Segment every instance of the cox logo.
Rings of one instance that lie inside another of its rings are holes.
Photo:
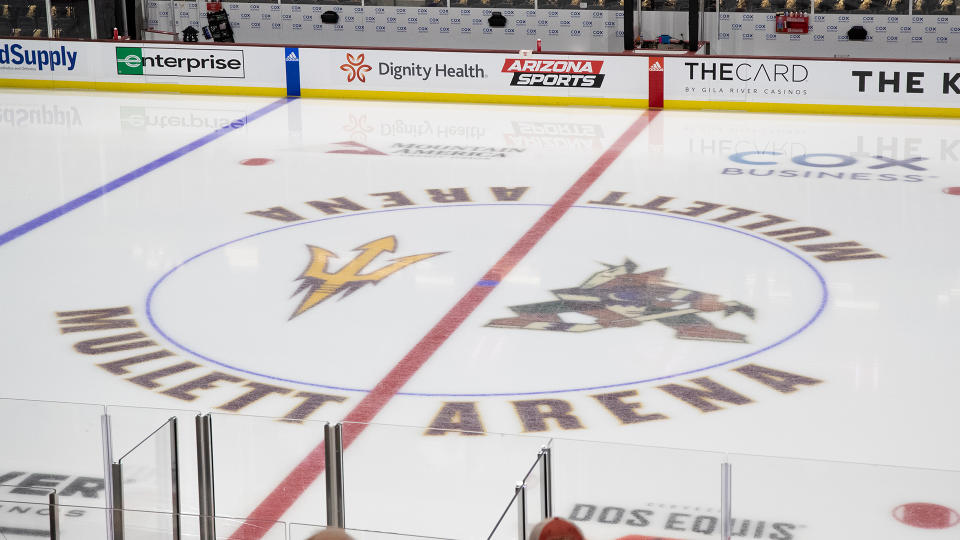
[[[924,32],[927,33],[935,33],[937,32],[937,28],[935,27],[927,26],[924,28]]]
[[[889,42],[897,42],[898,40],[898,36],[894,35],[890,35],[889,37],[888,35],[886,41]]]
[[[776,40],[776,34],[767,33],[765,36],[765,39],[768,40]]]
[[[381,14],[385,13],[385,9],[381,7],[378,7],[374,9],[376,14]]]
[[[316,31],[322,31],[322,25],[318,24],[314,24],[313,26],[313,30]]]
[[[282,20],[292,20],[292,15],[288,14],[283,14],[282,16]]]
[[[514,16],[515,13],[514,10],[507,10],[503,12],[505,16]],[[488,9],[487,12],[490,12]]]
[[[258,11],[260,10],[260,6],[257,4],[251,4],[250,3],[249,8],[251,11]]]
[[[515,34],[515,29],[513,28],[506,28],[505,30],[505,34]]]
[[[439,19],[437,18],[430,18],[429,21],[430,24],[439,24]]]
[[[921,36],[914,36],[911,38],[911,42],[914,43],[922,43],[923,41],[923,37]]]
[[[838,19],[839,22],[848,22],[850,21],[850,17],[845,15],[841,15]]]
[[[425,8],[419,8],[417,11],[418,14],[427,14],[428,12],[429,11]]]
[[[901,26],[900,29],[900,33],[906,33],[908,34],[912,32],[912,27],[908,26]]]
[[[742,39],[747,40],[752,40],[753,38],[753,34],[751,33],[746,33],[742,34]]]
[[[487,17],[492,15],[492,11],[490,10],[486,10],[486,9],[482,11],[482,15],[483,17]]]
[[[439,14],[441,15],[445,15],[449,14],[449,9],[447,8],[442,8],[439,10]]]
[[[374,23],[376,22],[376,18],[373,16],[368,16],[365,18],[365,22],[368,23]]]
[[[791,34],[789,35],[790,41],[801,41],[801,37],[800,34]]]
[[[361,32],[365,31],[365,26],[363,25],[355,25],[355,31],[357,31]]]
[[[949,21],[948,17],[937,17],[936,22],[939,23],[948,23]]]
[[[828,153],[809,153],[791,157],[790,161],[795,164],[808,167],[825,168],[832,168],[847,167],[859,164],[863,166],[857,158],[851,155]],[[782,152],[766,151],[745,151],[728,156],[729,160],[737,163],[751,165],[779,165],[778,161],[771,156],[783,156]],[[912,157],[904,159],[891,158],[882,156],[874,156],[870,158],[877,162],[867,166],[868,169],[884,169],[898,167],[914,171],[925,171],[928,170],[916,163],[928,159],[924,157]]]
[[[767,21],[775,21],[775,15],[767,15],[766,18]]]
[[[826,27],[826,31],[829,32],[837,32],[838,30],[838,26],[836,25],[827,25]]]
[[[960,27],[951,27],[950,29],[950,33],[952,34],[956,33],[960,33]]]
[[[570,31],[570,35],[576,37],[577,37],[581,35],[581,31],[577,29],[573,29]]]
[[[563,20],[561,21],[560,22],[560,26],[570,26],[571,22],[572,21],[567,20]]]
[[[483,29],[483,34],[492,34],[493,30],[491,29],[493,28],[485,27]]]
[[[280,6],[278,5],[271,5],[271,11],[280,11]]]
[[[837,39],[838,37],[838,41],[848,41],[849,39],[849,37],[847,35],[843,34],[838,34]]]
[[[336,24],[334,27],[334,30],[337,31],[344,31],[344,25],[340,24]]]
[[[595,37],[601,37],[604,35],[604,31],[602,30],[593,30],[592,35]]]
[[[870,23],[874,22],[874,17],[872,16],[865,16],[862,18],[862,22],[865,23]]]
[[[825,35],[821,34],[817,34],[813,36],[815,42],[821,42],[825,41]]]
[[[301,30],[302,30],[302,25],[298,23],[293,23],[292,26],[292,30],[296,31]]]
[[[581,12],[579,11],[571,11],[570,13],[571,17],[575,18],[579,18],[581,16]]]
[[[407,10],[408,9],[404,8],[400,7],[402,8],[397,8],[396,14],[397,13],[398,15],[402,15],[406,14]]]
[[[923,23],[924,21],[924,17],[920,16],[915,16],[912,18],[912,22],[917,23]]]
[[[449,27],[440,27],[440,33],[449,33],[450,29]]]
[[[262,13],[261,16],[262,20],[271,20],[272,18],[272,14],[268,13]]]
[[[584,20],[586,21],[582,21],[582,26],[586,28],[587,27],[592,27],[593,21],[589,20]]]
[[[526,34],[529,35],[536,35],[537,33],[536,29],[532,28],[528,28],[526,31]]]
[[[732,23],[732,30],[737,31],[742,29],[742,24],[738,23],[734,23],[733,25]]]
[[[548,11],[548,17],[557,17],[559,16],[559,12],[557,11]]]
[[[887,27],[885,26],[877,26],[875,30],[876,33],[886,33],[887,31]]]
[[[515,26],[526,26],[526,20],[524,19],[516,19],[515,22]]]
[[[611,28],[615,26],[615,22],[611,21],[605,21],[604,23],[604,27],[609,28]]]
[[[559,30],[557,29],[549,29],[548,34],[549,35],[559,35]]]
[[[306,21],[312,21],[313,19],[313,15],[311,14],[305,14],[303,15],[303,19],[306,23]]]
[[[375,28],[375,31],[378,32],[386,32],[386,27],[381,25],[377,25]]]
[[[548,25],[548,21],[546,20],[538,20],[537,22],[538,26],[546,26]]]
[[[459,18],[451,18],[450,23],[454,25],[458,25],[461,24],[461,19]]]
[[[418,32],[421,33],[428,33],[428,27],[423,26],[419,26],[418,28]]]
[[[592,17],[595,18],[602,18],[602,12],[596,11],[595,10],[592,14]]]
[[[897,16],[888,16],[887,20],[889,24],[890,23],[899,23],[899,17]]]
[[[825,22],[825,16],[820,15],[816,15],[814,18],[814,21],[817,22]]]
[[[241,17],[242,21],[244,19],[249,19],[251,18],[251,14],[247,13],[241,13],[240,19]]]
[[[622,30],[617,30],[615,36],[616,37],[624,37],[624,31]],[[623,12],[618,12],[621,13]]]
[[[469,15],[471,14],[471,10],[469,9],[461,9],[460,12],[461,15]]]
[[[533,17],[536,16],[537,12],[534,10],[528,10],[525,12],[525,16],[529,17]]]
[[[353,11],[355,12],[353,13],[362,13],[364,12],[364,8],[362,7],[355,7]]]
[[[766,30],[766,24],[755,24],[755,30],[760,31]]]
[[[753,14],[744,14],[742,20],[746,22],[747,21],[752,21],[755,19],[754,18]]]
[[[462,34],[471,33],[472,29],[468,26],[463,26],[465,27],[461,27],[461,32]]]
[[[941,44],[947,44],[949,39],[945,36],[937,36],[936,41],[936,43]]]
[[[353,16],[346,16],[345,19],[346,22],[355,22],[356,18]]]
[[[719,35],[719,39],[724,40],[729,40],[730,38],[730,33],[726,32],[720,32]]]
[[[261,24],[259,22],[253,21],[255,22],[251,22],[251,29],[259,29],[261,28]]]
[[[321,6],[314,6],[313,5],[312,10],[314,13],[322,12],[323,11],[323,7]]]
[[[473,20],[472,18],[472,24],[476,26],[477,25],[481,25],[483,20],[478,18],[474,18]]]
[[[407,22],[411,24],[415,24],[418,22],[418,18],[416,17],[408,17],[407,20]]]
[[[387,23],[395,23],[397,22],[397,18],[395,17],[388,17],[387,19]]]
[[[729,20],[730,18],[730,14],[728,13],[721,13],[720,16],[720,20]]]

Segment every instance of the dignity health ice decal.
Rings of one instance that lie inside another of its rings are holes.
[[[73,51],[68,51],[65,45],[57,49],[40,49],[28,48],[20,43],[0,45],[0,69],[31,70],[35,69],[42,72],[46,67],[51,71],[55,71],[59,67],[65,67],[67,71],[72,71],[76,64],[78,53]]]

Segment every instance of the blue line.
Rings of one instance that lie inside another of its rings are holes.
[[[199,139],[191,142],[173,151],[76,198],[38,217],[0,235],[0,246],[1,246],[42,226],[139,178],[233,131],[242,127],[287,103],[294,98],[283,98],[240,118]]]
[[[816,276],[821,292],[821,301],[814,314],[798,329],[775,342],[746,354],[710,365],[681,372],[655,377],[624,382],[585,387],[550,390],[491,393],[452,393],[398,392],[397,395],[436,397],[478,397],[519,396],[564,393],[597,390],[655,382],[688,375],[724,366],[759,355],[783,344],[807,330],[824,312],[829,300],[829,293],[825,278],[812,264],[797,253],[767,238],[739,229],[711,222],[697,220],[692,218],[649,211],[601,206],[574,205],[570,208],[624,212],[662,217],[704,225],[750,237],[783,251],[801,262]],[[194,255],[169,270],[154,283],[147,294],[145,309],[150,324],[164,339],[186,352],[206,361],[240,372],[277,381],[335,390],[355,392],[369,392],[369,389],[334,386],[280,377],[236,367],[203,354],[180,343],[160,327],[153,314],[153,301],[159,287],[171,275],[182,267],[203,256],[231,244],[281,230],[328,221],[352,217],[424,209],[497,206],[532,207],[552,206],[544,203],[463,203],[393,208],[351,213],[297,222],[250,234],[225,242]],[[480,280],[476,285],[482,285],[491,280]],[[499,282],[491,282],[493,287]]]
[[[491,280],[482,280],[478,282],[475,284],[478,286],[490,287],[494,287],[496,286],[500,283],[499,281]]]

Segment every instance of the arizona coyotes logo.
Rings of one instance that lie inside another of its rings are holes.
[[[685,289],[665,280],[666,268],[635,274],[637,265],[628,259],[620,266],[607,265],[606,270],[594,274],[578,287],[550,291],[560,300],[510,307],[518,316],[492,320],[486,325],[492,327],[574,332],[583,332],[607,328],[637,326],[652,320],[676,330],[675,338],[684,339],[747,343],[744,334],[719,329],[697,313],[722,311],[725,317],[740,311],[753,320],[755,312],[753,308],[735,301],[721,302],[717,295]],[[560,315],[573,313],[592,318],[594,322],[566,322]]]
[[[344,298],[366,284],[375,284],[392,274],[412,264],[445,253],[441,252],[414,255],[391,259],[392,263],[366,274],[360,273],[383,252],[394,252],[396,248],[396,240],[393,235],[372,241],[353,250],[362,252],[334,274],[327,271],[329,258],[337,258],[336,254],[317,246],[307,245],[311,259],[306,269],[297,279],[302,281],[293,296],[307,290],[306,294],[299,306],[289,319],[293,319],[323,301],[342,292]]]

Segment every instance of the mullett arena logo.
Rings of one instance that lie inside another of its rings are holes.
[[[559,87],[590,87],[597,88],[601,86],[605,76],[601,71],[604,62],[599,60],[571,60],[519,58],[519,59],[506,59],[501,71],[505,73],[513,73],[510,86]]]

